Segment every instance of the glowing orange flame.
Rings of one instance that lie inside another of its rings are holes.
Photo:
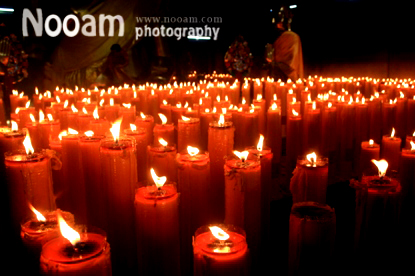
[[[393,128],[392,127],[391,138],[394,138],[395,133],[395,129]]]
[[[34,116],[32,115],[34,114],[30,114],[29,116],[31,120],[31,122],[36,122],[36,120]]]
[[[369,145],[372,146],[374,145],[374,140],[372,139],[369,140]]]
[[[123,103],[123,106],[126,108],[130,109],[131,108],[131,104],[127,104]]]
[[[181,117],[183,121],[190,121],[190,118],[186,117],[182,115]]]
[[[214,226],[209,228],[212,234],[216,239],[224,241],[229,239],[230,236],[223,230],[220,227]]]
[[[226,114],[227,112],[227,108],[221,108],[222,112],[222,114]]]
[[[178,102],[176,105],[177,108],[181,108],[182,107],[181,102]]]
[[[100,106],[102,107],[105,101],[106,100],[102,99],[101,100],[99,103]]]
[[[415,151],[415,143],[412,141],[410,141],[411,149],[411,151]]]
[[[137,128],[135,124],[130,124],[130,128],[132,131],[136,131]]]
[[[45,222],[46,220],[46,218],[37,210],[29,203],[28,202],[29,207],[34,213],[35,214],[38,221],[40,221]]]
[[[18,129],[18,125],[15,121],[11,121],[11,130],[13,131],[17,131]]]
[[[293,104],[296,103],[296,97],[294,97],[293,96],[292,101]]]
[[[258,101],[262,100],[263,96],[262,98],[262,94],[257,94],[257,96],[256,100]]]
[[[220,95],[217,95],[216,99],[218,103],[219,102],[221,101]]]
[[[15,110],[15,114],[18,114],[20,112],[20,108],[18,106]]]
[[[168,142],[163,139],[164,138],[159,138],[158,140],[161,145],[165,147],[168,145]]]
[[[58,220],[60,231],[63,237],[65,238],[73,245],[80,241],[80,236],[78,232],[77,232],[68,225],[59,212],[58,213]]]
[[[158,113],[159,116],[162,122],[162,125],[165,125],[167,122],[167,118],[164,114],[160,113]]]
[[[277,109],[277,105],[276,102],[274,102],[271,107],[272,110],[276,110]]]
[[[23,142],[24,147],[25,147],[26,154],[33,154],[34,152],[34,150],[32,146],[30,137],[29,133],[27,133],[25,138]]]
[[[85,107],[84,108],[83,106],[82,111],[84,114],[88,114],[88,113]]]
[[[59,133],[61,134],[58,135],[58,137],[61,141],[63,136],[67,136],[68,134],[68,132],[67,131],[63,131]]]
[[[257,150],[261,152],[263,149],[264,136],[261,134],[260,133],[260,137],[257,145]]]
[[[247,158],[249,154],[249,152],[247,151],[240,152],[238,151],[233,151],[233,152],[240,160],[244,162],[246,159],[247,161]]]
[[[98,109],[96,106],[93,112],[93,118],[97,120],[99,119]]]
[[[225,121],[223,113],[222,115],[221,113],[218,121],[219,126],[220,125],[224,125]]]
[[[94,136],[94,132],[91,130],[84,132],[84,135],[88,137],[90,137]]]
[[[376,165],[378,169],[379,177],[383,177],[387,174],[386,173],[388,167],[388,163],[387,161],[383,159],[378,161],[374,159],[370,160]]]
[[[306,155],[306,159],[311,163],[314,164],[316,162],[317,158],[316,154],[317,153],[313,152],[310,154]]]
[[[245,97],[242,97],[242,104],[246,104],[246,102]]]
[[[150,173],[151,171],[151,175],[157,187],[158,188],[160,189],[165,183],[167,179],[167,177],[166,176],[158,177],[153,168],[151,168]]]
[[[29,108],[30,106],[30,100],[26,103],[25,108]]]
[[[114,106],[114,99],[112,98],[110,98],[110,104],[108,105],[113,106]]]
[[[64,104],[64,108],[67,108],[69,103],[68,100],[65,100]]]
[[[75,130],[71,128],[68,128],[68,134],[70,134],[74,135],[78,134],[78,131]]]
[[[187,100],[184,106],[184,108],[187,108],[188,107],[188,103]]]
[[[195,147],[188,146],[187,149],[188,153],[190,156],[194,156],[198,154],[199,153],[199,149]]]
[[[122,120],[122,116],[121,118],[119,118],[113,123],[111,129],[110,127],[110,131],[112,134],[115,142],[117,143],[119,139],[120,135],[120,128]]]
[[[294,110],[296,109],[292,109],[292,113],[294,116],[298,116],[300,114]]]

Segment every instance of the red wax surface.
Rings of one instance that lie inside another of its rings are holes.
[[[40,143],[40,148],[45,149],[49,148],[49,144],[51,140],[57,139],[61,130],[59,121],[51,121],[53,122],[47,121],[43,121],[38,124],[38,128]]]
[[[43,248],[40,261],[41,263],[41,270],[44,275],[75,275],[108,276],[112,275],[110,253],[110,247],[104,236],[93,233],[82,233],[80,242],[89,243],[92,248],[90,251],[84,253],[79,256],[73,257],[69,256],[65,251],[67,248],[72,246],[66,238],[60,237],[52,240],[45,244]]]
[[[144,130],[145,129],[139,129],[135,131],[133,131],[130,129],[125,129],[124,132],[127,136],[135,138],[137,157],[137,177],[139,182],[142,181],[147,180],[148,167],[147,164],[147,136]]]
[[[396,137],[391,137],[387,135],[386,135],[382,137],[381,152],[381,158],[386,160],[388,163],[388,170],[396,170],[396,172],[399,168],[399,164],[401,148],[401,139]]]
[[[269,146],[274,154],[273,157],[273,162],[280,163],[281,159],[282,149],[282,137],[281,114],[281,109],[278,105],[277,109],[273,110],[272,108],[269,108],[267,114],[267,132],[265,136],[265,144]]]
[[[111,127],[110,123],[106,120],[102,119],[94,119],[89,121],[89,125],[88,130],[92,130],[94,133],[94,135],[99,135],[97,136],[106,135],[109,131],[109,130]]]
[[[148,168],[153,168],[157,174],[157,175],[162,176],[166,176],[168,181],[177,182],[177,170],[176,157],[177,151],[174,146],[147,146],[147,164]],[[147,170],[147,179],[152,180],[149,170]]]
[[[368,175],[368,173],[373,174],[377,172],[377,167],[371,161],[372,159],[379,160],[380,158],[380,147],[379,145],[375,143],[371,146],[368,141],[365,141],[361,143],[360,159],[359,172],[359,177],[363,174]]]
[[[156,124],[153,130],[153,134],[154,138],[153,142],[155,145],[159,144],[159,139],[161,138],[168,142],[168,145],[173,145],[175,144],[174,133],[174,125],[172,124],[166,124],[162,125],[160,124]]]
[[[222,225],[217,225],[229,235],[229,239],[224,242],[228,247],[228,252],[214,252],[215,249],[221,248],[220,243],[212,234],[208,227],[202,227],[197,230],[195,234],[193,246],[194,258],[194,276],[209,275],[216,275],[220,276],[231,275],[250,275],[249,268],[249,253],[244,232],[234,227],[229,227]],[[206,260],[210,260],[207,263]]]
[[[302,146],[302,127],[301,129],[302,120],[301,116],[288,116],[287,126],[286,143],[286,160],[288,172],[292,172],[296,165],[297,158],[301,154]]]
[[[193,147],[200,148],[200,120],[197,118],[190,118],[190,120],[189,121],[185,121],[181,119],[178,120],[178,144],[177,149],[179,153],[188,151],[187,150],[187,146],[191,146]]]
[[[159,195],[156,186],[149,186],[140,188],[136,191],[135,198],[135,217],[137,240],[138,262],[140,275],[180,275],[180,254],[179,217],[179,196],[174,185],[165,184],[160,190],[165,194]]]
[[[147,145],[150,145],[153,141],[153,135],[154,121],[154,117],[153,117],[150,115],[145,115],[145,118],[140,117],[142,116],[137,116],[135,123],[135,124],[138,129],[141,128],[145,129],[147,140]]]

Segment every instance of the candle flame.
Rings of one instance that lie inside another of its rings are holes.
[[[190,121],[190,118],[186,117],[182,115],[181,117],[183,121]]]
[[[68,134],[70,134],[74,135],[78,134],[78,131],[71,128],[68,128]]]
[[[146,117],[143,112],[140,112],[140,115],[142,119],[146,119]]]
[[[112,98],[110,98],[110,106],[114,106],[114,99]]]
[[[65,238],[73,245],[80,241],[80,237],[79,233],[70,227],[63,218],[59,212],[58,213],[58,220],[60,231],[63,237]]]
[[[123,103],[123,106],[129,109],[131,108],[131,104],[130,103],[128,104]]]
[[[225,101],[229,101],[228,97],[229,96],[225,95]]]
[[[220,95],[217,95],[216,99],[218,103],[219,102],[221,101]]]
[[[312,104],[312,109],[315,110],[316,110],[316,103],[314,100]]]
[[[68,132],[67,131],[63,131],[59,133],[61,134],[58,135],[58,137],[61,141],[63,136],[67,136],[68,134]]]
[[[379,177],[383,177],[387,174],[386,173],[388,167],[388,163],[387,161],[383,159],[378,161],[379,160],[372,159],[371,161],[376,165],[378,169]]]
[[[13,131],[17,131],[18,129],[18,125],[15,121],[11,121],[11,130]]]
[[[119,139],[120,135],[120,128],[122,120],[122,116],[121,118],[119,118],[113,123],[111,129],[110,127],[110,131],[112,134],[115,142],[117,143]]]
[[[167,122],[167,118],[164,114],[160,113],[158,113],[159,116],[162,122],[162,125],[165,125]]]
[[[249,152],[247,151],[240,152],[238,151],[233,151],[233,152],[240,160],[244,162],[246,159],[247,161],[247,158],[249,154]]]
[[[257,94],[257,96],[256,100],[258,101],[262,100],[262,94]]]
[[[219,126],[220,125],[224,125],[225,121],[224,119],[224,115],[222,114],[221,113],[218,121]]]
[[[188,153],[190,156],[194,156],[198,154],[199,153],[199,149],[195,147],[188,146],[187,149]]]
[[[29,203],[28,202],[29,207],[34,213],[36,216],[37,220],[42,222],[46,222],[46,218],[37,210]]]
[[[34,150],[32,146],[30,137],[29,133],[27,133],[25,138],[23,142],[24,147],[25,147],[26,154],[33,154],[34,152]]]
[[[61,101],[59,96],[54,97],[56,98],[56,102],[58,103],[62,102]]]
[[[184,106],[184,108],[187,108],[188,107],[188,103],[187,100]]]
[[[277,105],[276,102],[274,102],[271,107],[272,110],[276,110],[277,109]]]
[[[69,103],[68,100],[65,100],[64,104],[64,108],[67,108]]]
[[[159,138],[158,140],[161,145],[165,147],[168,145],[168,142],[163,139],[164,138]]]
[[[229,239],[230,236],[223,230],[220,227],[214,226],[209,228],[212,234],[216,239],[224,241],[228,239]]]
[[[395,129],[393,128],[392,127],[391,138],[394,138],[395,133]]]
[[[263,149],[263,147],[264,137],[261,133],[260,136],[257,146],[257,149],[260,153]]]
[[[25,108],[29,108],[30,106],[30,100],[28,101],[27,102],[25,106]]]
[[[15,114],[18,114],[20,112],[20,108],[18,106],[15,110]]]
[[[275,94],[273,94],[273,100],[276,101],[277,101],[277,95]]]
[[[181,102],[178,102],[176,105],[177,108],[181,108],[182,107]]]
[[[94,132],[91,130],[84,132],[84,135],[88,137],[90,137],[94,136]]]
[[[106,100],[102,99],[101,100],[99,103],[100,106],[102,107],[105,101]]]
[[[328,108],[331,108],[332,107],[332,103],[330,101],[328,104]]]
[[[317,156],[315,152],[311,152],[313,153],[306,155],[306,159],[311,163],[314,164],[316,162],[317,158]]]
[[[227,112],[227,108],[221,108],[222,112],[222,114],[226,114]]]
[[[374,140],[372,139],[369,140],[369,145],[372,146],[374,145]]]
[[[36,120],[34,116],[32,115],[34,114],[30,114],[29,116],[32,122],[36,122]]]
[[[293,96],[292,101],[293,104],[296,103],[296,97],[294,97]]]
[[[300,114],[294,110],[296,109],[292,109],[292,113],[294,116],[298,116]]]
[[[99,120],[98,107],[95,107],[94,111],[93,112],[93,118],[97,120],[98,118]]]
[[[84,114],[88,114],[88,113],[85,107],[84,108],[83,106],[82,111]]]
[[[411,149],[411,151],[415,151],[415,143],[412,141],[410,141]]]
[[[24,92],[22,92],[19,94],[19,98],[23,98],[24,94]]]
[[[52,114],[48,113],[47,116],[49,121],[52,122],[53,121],[53,117]]]
[[[163,103],[163,105],[168,105],[168,103],[164,98]]]
[[[137,128],[135,124],[130,124],[130,128],[132,131],[136,131]]]
[[[154,182],[155,182],[156,187],[160,189],[165,183],[167,179],[167,177],[166,176],[158,177],[153,168],[152,167],[150,171]]]
[[[242,104],[246,104],[246,102],[245,97],[242,97]]]

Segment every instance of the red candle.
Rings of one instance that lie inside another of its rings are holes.
[[[111,130],[115,139],[110,138],[102,140],[100,150],[101,155],[102,185],[106,188],[108,201],[107,203],[108,217],[108,238],[113,248],[114,256],[114,266],[116,270],[127,269],[133,269],[136,262],[136,249],[134,219],[134,188],[137,182],[137,165],[135,139],[130,137],[119,137],[120,120],[115,122]]]
[[[355,237],[355,245],[358,258],[374,260],[384,260],[385,256],[393,249],[396,242],[396,236],[399,235],[398,230],[399,207],[401,202],[401,186],[398,180],[386,176],[386,171],[389,163],[384,160],[377,161],[373,160],[379,170],[379,175],[363,176],[361,181],[351,181],[351,186],[356,189],[356,208]]]
[[[154,122],[154,118],[150,115],[145,115],[142,113],[141,112],[139,117],[138,115],[135,122],[135,124],[138,129],[142,128],[145,129],[147,140],[147,145],[150,145],[153,141],[153,134]]]
[[[304,275],[310,273],[314,275],[329,274],[328,264],[332,259],[334,251],[335,238],[336,234],[336,218],[334,210],[327,205],[314,202],[300,202],[293,205],[290,216],[289,225],[289,271],[290,275]]]
[[[408,134],[410,134],[415,131],[415,119],[414,121],[415,115],[415,95],[412,99],[408,99],[407,104],[407,130]]]
[[[209,126],[208,137],[208,147],[211,163],[211,181],[212,185],[211,187],[212,191],[215,195],[214,206],[212,213],[216,221],[223,221],[224,215],[224,194],[225,188],[224,173],[225,157],[232,154],[234,141],[234,128],[232,122],[225,122],[222,116],[218,122],[211,122]]]
[[[164,185],[166,181],[166,177],[157,178],[155,181],[156,185],[142,187],[137,190],[135,196],[135,220],[136,226],[138,257],[139,275],[180,275],[180,246],[179,223],[179,195],[176,190],[175,183]]]
[[[287,169],[290,174],[294,168],[295,168],[298,156],[301,154],[302,148],[302,118],[294,109],[288,117],[287,124],[286,147],[286,159]]]
[[[160,106],[160,113],[161,113],[166,117],[167,121],[168,122],[172,122],[172,118],[171,109],[172,108],[170,104],[168,104],[166,100],[163,100],[163,104],[161,105]]]
[[[327,158],[318,158],[314,152],[307,155],[306,158],[300,156],[297,162],[297,166],[293,173],[290,183],[290,189],[293,196],[293,203],[309,201],[312,201],[324,204],[326,203],[326,193],[328,182],[328,162]]]
[[[316,109],[316,101],[309,104],[311,105],[305,107],[303,119],[303,152],[315,152],[321,155],[321,136],[320,138],[321,130],[321,114],[320,109]]]
[[[138,181],[142,181],[147,180],[147,170],[148,172],[147,165],[147,136],[144,129],[136,129],[136,126],[133,124],[131,124],[130,129],[126,129],[124,130],[124,134],[129,137],[133,137],[135,139],[137,160],[137,177]]]
[[[399,163],[401,152],[400,147],[401,149],[401,139],[397,137],[395,137],[395,131],[392,127],[392,132],[390,136],[388,135],[384,135],[382,140],[381,149],[381,158],[386,159],[386,160],[389,164],[389,169],[392,170],[398,171],[399,167]]]
[[[124,106],[120,108],[119,113],[119,117],[122,117],[121,130],[122,131],[126,129],[130,129],[130,124],[135,124],[136,116],[136,111],[134,106],[131,106],[131,104],[123,104]]]
[[[39,132],[40,148],[45,149],[49,148],[49,144],[51,140],[57,139],[61,129],[59,121],[49,120],[42,120],[42,118],[39,118],[38,130]],[[42,117],[42,115],[39,116]]]
[[[178,147],[177,149],[179,153],[186,150],[187,146],[200,147],[200,120],[197,118],[188,118],[184,116],[182,116],[182,118],[178,120]]]
[[[369,137],[372,137],[376,143],[380,144],[382,139],[382,132],[381,115],[381,101],[378,99],[371,99],[368,103],[368,115],[369,123],[368,121],[369,131]]]
[[[229,275],[242,276],[250,275],[249,266],[249,252],[246,240],[245,232],[240,228],[228,225],[222,225],[212,226],[201,226],[195,233],[193,244],[194,260],[194,276],[210,275],[225,276]]]
[[[90,121],[93,120],[93,116],[90,114],[83,112],[84,113],[79,113],[77,117],[77,123],[78,127],[77,129],[80,133],[84,133],[86,131],[91,130],[89,129],[90,123]]]
[[[382,134],[385,135],[389,133],[390,129],[396,125],[396,120],[395,122],[396,116],[396,108],[397,104],[391,100],[389,101],[391,102],[383,102],[382,105]]]
[[[240,158],[236,159],[229,157],[225,164],[225,223],[234,225],[245,229],[247,236],[247,240],[252,251],[252,258],[255,266],[259,260],[261,228],[262,224],[261,217],[261,211],[262,207],[261,200],[261,169],[260,162],[253,160],[247,160],[248,151],[241,152],[233,151]]]
[[[114,104],[113,100],[111,98],[110,103],[110,104],[105,106],[105,118],[110,122],[114,122],[118,117],[119,119],[119,115],[120,105],[118,104]]]
[[[322,122],[321,135],[322,154],[330,158],[334,157],[334,153],[336,152],[338,143],[337,134],[337,124],[336,107],[333,107],[330,101],[325,107],[324,105],[321,118]]]
[[[69,226],[66,223],[61,217],[59,222],[62,236],[54,239],[45,244],[42,250],[40,261],[40,268],[43,275],[89,275],[100,276],[104,275],[108,276],[112,275],[110,254],[110,246],[104,235],[96,233],[78,233]]]
[[[93,117],[94,119],[89,121],[89,125],[88,130],[89,130],[93,131],[95,135],[100,136],[105,136],[109,131],[110,127],[111,127],[109,122],[107,120],[101,119],[100,119],[97,108],[96,107],[93,113]]]
[[[79,137],[76,131],[71,130],[68,135],[62,137],[62,174],[63,172],[62,186],[63,190],[60,199],[62,203],[60,207],[73,213],[80,223],[87,223],[87,215],[85,187],[85,181],[83,175],[83,170],[88,168],[82,166],[81,152],[79,142]]]
[[[178,165],[178,191],[180,194],[180,203],[181,253],[182,258],[181,260],[183,272],[187,270],[191,269],[192,253],[192,237],[195,231],[202,225],[210,224],[214,222],[211,216],[212,202],[214,202],[215,195],[211,192],[210,171],[210,161],[208,153],[199,153],[199,149],[188,146],[187,153],[177,154],[176,160]]]
[[[399,180],[402,187],[402,215],[401,219],[407,220],[408,216],[412,217],[411,211],[412,209],[414,197],[415,193],[413,185],[415,182],[415,143],[412,142],[412,146],[411,149],[403,149],[401,155],[399,170]]]
[[[258,109],[258,113],[259,133],[266,133],[266,122],[267,117],[266,116],[267,112],[266,107],[266,102],[263,98],[262,100],[262,94],[259,94],[256,99],[257,100],[253,100],[253,104],[256,108],[257,111]]]
[[[38,265],[39,265],[39,260],[42,248],[44,244],[53,239],[61,236],[60,231],[58,227],[58,223],[57,214],[60,213],[67,222],[71,226],[75,225],[74,216],[70,213],[59,210],[50,211],[43,214],[38,211],[31,205],[29,206],[36,215],[27,220],[22,223],[21,228],[20,235],[23,243],[29,251],[31,255],[36,259]],[[36,269],[40,268],[38,266],[37,265]]]
[[[41,153],[35,153],[30,143],[30,137],[27,135],[24,141],[26,152],[16,151],[18,152],[10,152],[6,154],[5,163],[9,196],[10,200],[12,216],[15,229],[19,229],[21,221],[32,213],[27,206],[27,202],[42,212],[54,210],[56,208],[53,191],[51,164],[50,158],[46,155]]]
[[[148,168],[154,168],[158,173],[167,177],[176,183],[177,179],[177,170],[176,157],[177,151],[175,147],[170,145],[165,141],[161,138],[158,145],[148,146],[147,151],[147,156],[148,160],[147,162]],[[148,173],[147,179],[152,179]]]
[[[282,151],[282,137],[281,114],[281,108],[275,103],[268,109],[267,116],[267,125],[266,144],[272,149],[273,155],[273,162],[280,163]]]
[[[83,170],[83,176],[85,183],[85,193],[87,216],[88,224],[103,229],[107,229],[106,202],[107,202],[105,188],[102,184],[100,153],[100,144],[104,136],[96,136],[93,132],[87,131],[85,135],[80,137],[79,144]]]
[[[377,161],[380,157],[380,146],[373,141],[372,139],[368,141],[363,141],[361,144],[360,158],[359,163],[360,161],[359,168],[359,178],[363,175],[372,175],[372,170],[376,168],[371,160],[376,159]]]
[[[160,113],[158,114],[161,119],[162,123],[163,124],[157,124],[154,126],[153,133],[154,140],[153,141],[154,144],[158,144],[160,138],[161,138],[168,142],[168,144],[173,145],[175,144],[174,133],[174,125],[172,124],[167,124],[167,117]]]

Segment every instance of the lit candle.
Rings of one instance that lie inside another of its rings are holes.
[[[374,166],[373,162],[371,162],[371,160],[376,159],[376,160],[380,158],[380,147],[379,145],[375,143],[373,139],[372,139],[368,141],[363,141],[361,144],[361,148],[359,162],[359,176],[371,174],[372,169],[376,169]]]
[[[304,275],[310,273],[314,275],[324,275],[329,273],[329,264],[332,259],[334,250],[336,231],[336,218],[334,210],[325,204],[313,202],[300,202],[293,205],[290,216],[289,225],[289,271],[290,275]]]
[[[286,147],[286,157],[287,171],[290,173],[295,168],[298,156],[301,154],[302,148],[302,118],[296,110],[292,110],[292,114],[288,116],[287,124]]]
[[[147,170],[148,172],[147,165],[147,135],[144,129],[137,129],[137,128],[134,124],[130,124],[130,128],[124,130],[124,134],[129,137],[133,137],[135,139],[137,160],[137,177],[138,181],[143,181],[147,179]]]
[[[395,122],[396,116],[396,105],[397,107],[396,101],[391,100],[388,102],[386,101],[382,103],[382,133],[383,135],[387,135],[389,133],[390,129],[396,125],[396,120]]]
[[[98,233],[78,233],[67,224],[63,218],[59,216],[59,225],[62,236],[54,239],[45,244],[42,250],[40,261],[40,267],[43,275],[112,275],[110,253],[110,246],[106,239],[106,237]]]
[[[105,136],[111,127],[109,122],[107,120],[101,119],[100,119],[98,111],[98,107],[97,109],[96,107],[93,113],[93,117],[94,119],[89,121],[89,125],[88,130],[89,130],[93,131],[95,135],[100,136]]]
[[[49,148],[50,141],[57,139],[60,132],[61,128],[60,122],[53,119],[52,115],[48,114],[45,119],[45,114],[41,111],[39,111],[39,123],[38,127],[40,144],[41,149],[45,149]]]
[[[176,190],[175,183],[167,182],[166,176],[158,177],[154,170],[150,169],[155,185],[147,186],[137,189],[135,196],[135,217],[137,240],[139,275],[180,275],[180,246],[179,223],[179,195]]]
[[[140,128],[145,129],[147,140],[147,145],[150,145],[153,141],[153,137],[154,121],[154,117],[150,115],[145,115],[142,113],[140,113],[140,116],[137,116],[135,123],[136,126],[139,130]]]
[[[382,115],[382,107],[380,99],[376,98],[372,98],[368,103],[368,117],[369,123],[368,121],[369,131],[369,137],[372,137],[376,143],[380,144],[382,139],[382,124],[380,123],[380,119]]]
[[[337,124],[336,107],[333,107],[331,102],[329,102],[323,106],[323,111],[321,115],[322,124],[321,131],[322,131],[321,136],[322,155],[330,157],[328,159],[334,158],[334,155],[337,149],[338,141],[339,143],[337,132]]]
[[[326,203],[326,193],[328,182],[328,159],[317,156],[314,152],[307,155],[306,158],[302,157],[298,157],[297,165],[290,182],[290,189],[293,196],[293,203],[309,201],[312,201],[324,204]]]
[[[225,162],[224,157],[232,154],[234,142],[234,128],[232,122],[225,122],[223,116],[221,116],[219,121],[209,123],[208,140],[208,147],[211,163],[211,181],[212,185],[211,187],[212,191],[215,195],[214,206],[212,213],[216,221],[223,221],[225,208],[224,207],[225,202],[224,195],[225,188],[224,169]]]
[[[148,167],[152,167],[159,172],[159,174],[165,175],[169,179],[174,182],[178,181],[177,180],[177,167],[176,160],[177,150],[173,145],[169,145],[168,142],[161,138],[160,137],[159,142],[160,143],[147,147],[147,163]],[[149,174],[146,179],[152,179]]]
[[[241,228],[228,225],[210,225],[210,226],[201,226],[195,233],[193,244],[194,260],[194,276],[211,275],[224,276],[228,275],[243,276],[250,275],[249,266],[250,260],[248,247],[245,233]]]
[[[304,111],[303,122],[303,142],[302,140],[303,148],[303,152],[312,151],[316,152],[317,154],[321,154],[322,150],[321,149],[321,136],[320,138],[321,130],[321,114],[320,109],[316,108],[316,103],[315,101],[311,103],[308,107],[308,103]]]
[[[385,159],[388,161],[389,165],[389,169],[397,171],[399,168],[399,163],[401,151],[400,149],[401,147],[401,139],[397,137],[395,137],[395,130],[393,127],[392,130],[390,137],[389,135],[384,135],[382,139],[381,150],[381,158]]]
[[[190,118],[183,116],[178,121],[178,144],[177,149],[179,153],[186,150],[187,146],[200,147],[200,120],[197,118]]]
[[[126,129],[130,129],[130,124],[134,124],[136,119],[136,111],[135,106],[131,106],[131,104],[123,104],[119,111],[119,117],[121,117],[123,118],[121,126],[121,131],[123,131]]]
[[[399,180],[402,187],[402,211],[401,220],[403,223],[408,225],[412,223],[412,214],[414,198],[414,188],[413,186],[415,182],[415,143],[411,141],[411,149],[403,149],[401,154],[399,170]],[[410,226],[407,232],[411,232],[409,229],[413,229]]]
[[[108,238],[114,253],[113,264],[116,271],[128,269],[133,270],[136,262],[136,249],[134,219],[134,188],[137,182],[137,164],[135,139],[131,137],[126,137],[120,136],[120,131],[121,117],[115,121],[110,130],[114,138],[109,138],[101,140],[101,145],[100,150],[101,158],[102,184],[105,188],[107,192],[108,230]]]
[[[399,235],[398,231],[399,208],[401,200],[401,186],[398,180],[386,176],[386,172],[388,167],[388,162],[383,159],[379,161],[373,160],[379,171],[379,175],[373,175],[363,176],[361,181],[351,181],[350,185],[356,190],[356,201],[355,242],[355,246],[358,254],[357,257],[361,259],[379,260],[384,259],[387,254],[393,249],[396,242],[396,236]]]
[[[281,114],[281,108],[274,102],[268,110],[267,115],[267,136],[266,134],[267,145],[272,149],[273,155],[273,162],[280,163],[281,159],[282,149],[282,137]]]
[[[187,153],[177,154],[176,160],[178,165],[178,191],[180,194],[180,212],[181,254],[182,272],[186,271],[191,269],[192,257],[192,250],[191,243],[194,232],[202,225],[210,224],[214,222],[211,216],[211,211],[215,196],[211,191],[210,172],[210,161],[208,153],[199,153],[199,149],[189,146],[187,146]]]
[[[110,102],[108,105],[105,105],[105,119],[112,123],[113,122],[119,117],[120,104],[116,104],[115,105],[113,97],[112,99],[111,97]]]
[[[261,229],[262,225],[261,214],[262,207],[261,202],[261,166],[259,161],[247,159],[249,152],[247,151],[242,152],[234,151],[234,154],[239,158],[228,157],[225,166],[225,223],[234,225],[245,229],[252,254],[252,260],[255,267],[258,263],[259,259],[260,245]]]
[[[8,190],[14,230],[20,229],[20,223],[30,215],[31,211],[27,206],[27,202],[42,212],[51,211],[56,208],[53,191],[51,160],[52,156],[50,157],[42,153],[35,153],[30,141],[30,136],[27,134],[23,142],[25,148],[25,152],[17,151],[5,153],[5,162]]]

